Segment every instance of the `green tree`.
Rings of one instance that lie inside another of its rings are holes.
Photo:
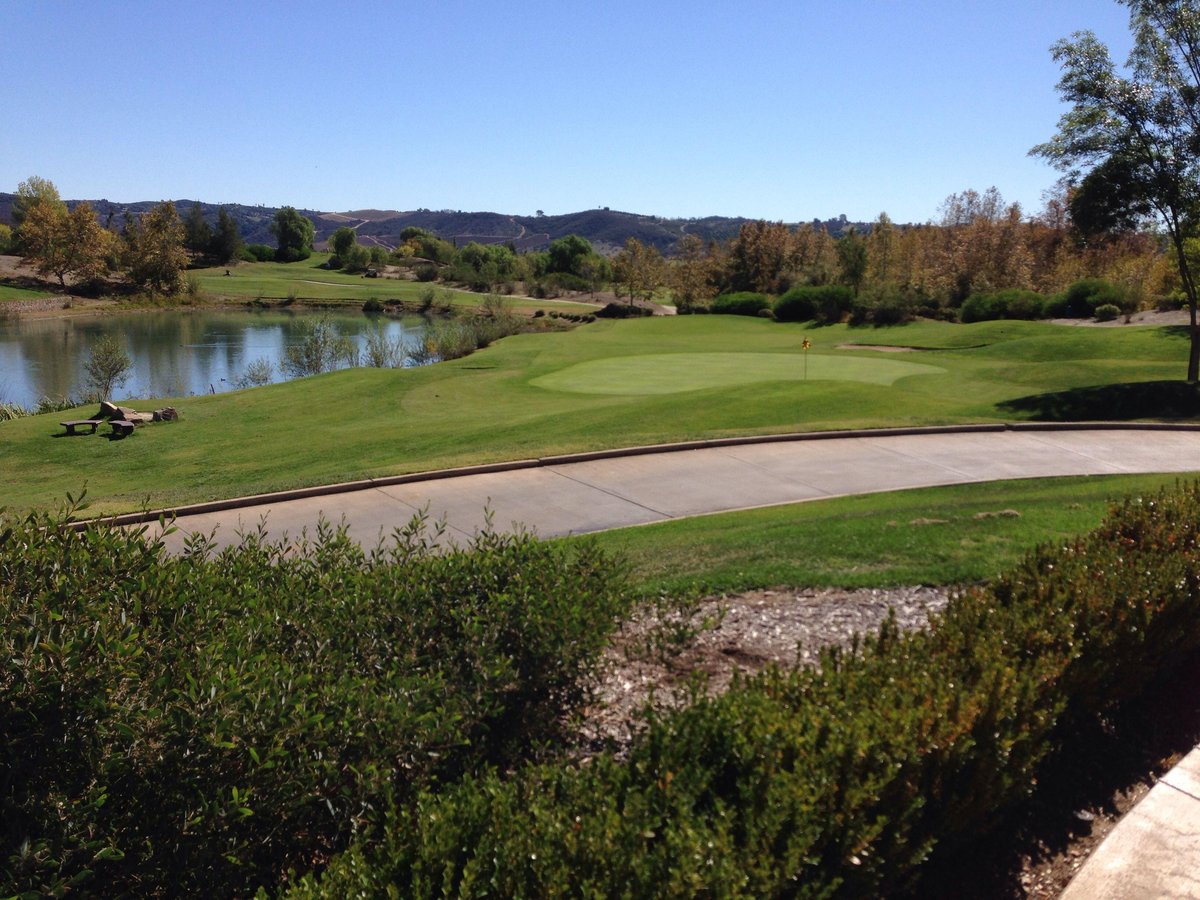
[[[592,245],[584,238],[578,235],[570,234],[551,242],[548,249],[548,272],[562,272],[577,275],[582,275],[581,269],[582,261],[593,253]]]
[[[277,240],[276,260],[282,262],[290,262],[306,259],[311,254],[315,230],[313,222],[299,213],[294,207],[287,206],[278,210],[270,227]]]
[[[868,255],[866,242],[858,236],[854,229],[850,228],[837,242],[837,251],[840,279],[842,283],[848,285],[857,294],[867,271]]]
[[[243,242],[237,222],[223,206],[219,211],[217,225],[213,235],[209,251],[218,264],[225,265],[237,258],[243,246]]]
[[[1083,198],[1071,207],[1084,227],[1108,228],[1131,223],[1140,213],[1154,218],[1164,227],[1172,246],[1189,309],[1190,349],[1187,370],[1188,382],[1200,381],[1200,330],[1197,319],[1197,284],[1185,250],[1187,240],[1200,232],[1200,77],[1200,5],[1194,0],[1118,0],[1130,9],[1130,27],[1135,40],[1124,72],[1117,72],[1106,46],[1087,30],[1057,43],[1051,52],[1063,71],[1057,90],[1071,108],[1060,119],[1058,133],[1048,142],[1034,147],[1031,153],[1049,160],[1078,185]]]
[[[343,226],[334,231],[329,240],[329,245],[332,251],[339,259],[343,259],[348,253],[351,247],[355,245],[357,238],[356,232],[350,227]]]
[[[55,185],[47,179],[34,175],[19,183],[13,202],[11,215],[15,226],[19,230],[29,212],[35,207],[41,204],[48,204],[66,212],[66,206],[63,202]]]
[[[125,263],[129,280],[139,288],[169,294],[177,293],[183,287],[183,273],[189,261],[185,245],[185,232],[175,207],[170,201],[163,201],[160,205],[143,215],[140,220],[127,220],[125,234],[126,246]]]
[[[11,227],[4,224],[0,224],[0,253],[8,253],[13,243],[13,233]]]
[[[111,400],[114,389],[124,384],[133,368],[132,360],[112,335],[103,335],[92,345],[89,356],[84,363],[84,369],[90,396],[96,400]]]
[[[202,208],[199,202],[195,202],[191,207],[184,225],[185,231],[185,247],[190,251],[197,254],[203,254],[208,252],[212,244],[213,238],[213,229],[204,218]]]

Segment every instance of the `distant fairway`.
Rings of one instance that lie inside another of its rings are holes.
[[[615,357],[588,361],[533,379],[530,384],[544,389],[585,394],[616,395],[659,395],[709,388],[773,381],[806,380],[805,360],[801,354],[729,352],[688,353],[684,352]],[[889,386],[901,378],[913,375],[940,375],[946,372],[945,368],[888,359],[818,354],[808,354],[807,381],[844,381]]]

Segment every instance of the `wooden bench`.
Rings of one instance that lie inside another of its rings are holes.
[[[135,428],[135,422],[122,419],[113,419],[108,422],[112,427],[112,434],[117,435],[126,436],[132,434]]]
[[[73,435],[77,433],[76,429],[86,425],[90,427],[89,434],[94,434],[98,426],[107,420],[98,418],[96,419],[73,420],[59,423],[66,428],[66,435]]]

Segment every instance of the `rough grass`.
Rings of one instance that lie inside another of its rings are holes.
[[[51,505],[86,483],[97,512],[156,507],[342,480],[575,451],[688,439],[793,431],[1030,419],[1037,414],[1014,404],[1022,398],[1101,385],[1178,380],[1185,370],[1186,338],[1174,332],[1151,328],[1085,329],[1034,323],[989,323],[973,326],[925,323],[887,329],[809,328],[736,317],[710,316],[596,322],[569,332],[517,335],[460,360],[409,370],[350,370],[230,394],[151,401],[141,407],[175,405],[182,421],[145,427],[123,442],[96,437],[56,438],[62,416],[41,416],[0,424],[0,455],[21,478],[7,484],[1,502],[15,510]],[[943,370],[899,379],[892,386],[854,381],[780,380],[708,385],[675,394],[571,393],[539,387],[538,382],[573,366],[606,359],[651,356],[661,371],[664,356],[678,354],[678,369],[696,376],[689,354],[792,354],[807,332],[814,354],[896,362],[893,354],[835,349],[851,340],[944,348],[905,355],[904,361]]]

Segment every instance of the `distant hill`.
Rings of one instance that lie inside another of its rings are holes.
[[[511,243],[520,251],[543,249],[556,238],[575,233],[587,239],[602,253],[615,252],[631,236],[670,255],[684,234],[695,234],[705,241],[725,242],[734,236],[748,219],[735,217],[667,218],[602,208],[554,216],[519,216],[496,213],[421,209],[406,211],[368,209],[342,212],[326,212],[304,209],[299,211],[315,223],[317,243],[324,241],[340,226],[354,227],[362,244],[394,248],[404,227],[418,226],[460,246],[475,240],[480,243]],[[237,222],[246,243],[275,244],[269,227],[278,208],[224,203],[224,207]],[[118,230],[126,213],[139,217],[161,201],[115,202],[103,199],[89,201],[103,224]],[[837,237],[852,226],[864,234],[871,225],[848,221],[844,215],[834,219],[811,221]],[[0,223],[11,223],[12,194],[0,193]],[[221,205],[199,202],[207,220],[214,224]],[[195,200],[173,200],[182,218],[187,215]],[[83,201],[69,200],[69,207]]]

